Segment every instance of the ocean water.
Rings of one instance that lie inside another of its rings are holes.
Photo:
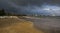
[[[31,18],[23,18],[23,19],[28,21],[32,21],[34,25],[34,27],[40,30],[42,30],[47,33],[60,33],[60,17],[41,17],[35,18],[37,17],[33,18],[29,17]]]

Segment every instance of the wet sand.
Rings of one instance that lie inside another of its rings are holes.
[[[44,32],[35,28],[34,27],[32,22],[21,19],[17,18],[12,17],[14,18],[8,17],[10,18],[7,17],[5,18],[0,18],[0,33],[44,33]]]
[[[26,16],[25,18],[21,18],[28,21],[32,21],[34,25],[37,29],[41,29],[46,32],[49,33],[60,33],[60,19],[57,17],[53,17],[55,18],[50,17],[38,18],[37,18],[32,17],[34,18],[30,17],[27,18]]]

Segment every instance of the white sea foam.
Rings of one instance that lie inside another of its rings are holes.
[[[16,16],[0,16],[0,18],[19,18]]]

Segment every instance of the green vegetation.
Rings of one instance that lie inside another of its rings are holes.
[[[19,14],[13,13],[5,12],[4,8],[3,10],[2,8],[0,11],[0,16],[27,16],[24,14]]]
[[[5,14],[4,9],[0,10],[0,16],[6,15]]]

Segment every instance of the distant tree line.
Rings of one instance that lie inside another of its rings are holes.
[[[2,9],[0,11],[0,16],[27,16],[25,14],[21,14],[11,13],[6,12],[4,11],[6,10]]]
[[[5,10],[3,9],[1,10],[0,11],[0,16],[4,16],[5,14]]]
[[[0,16],[42,16],[40,17],[45,16],[47,15],[40,15],[34,14],[30,15],[28,14],[29,15],[25,14],[22,14],[10,13],[7,12],[6,14],[4,9],[1,9],[0,12]],[[47,16],[49,16],[48,14]]]

